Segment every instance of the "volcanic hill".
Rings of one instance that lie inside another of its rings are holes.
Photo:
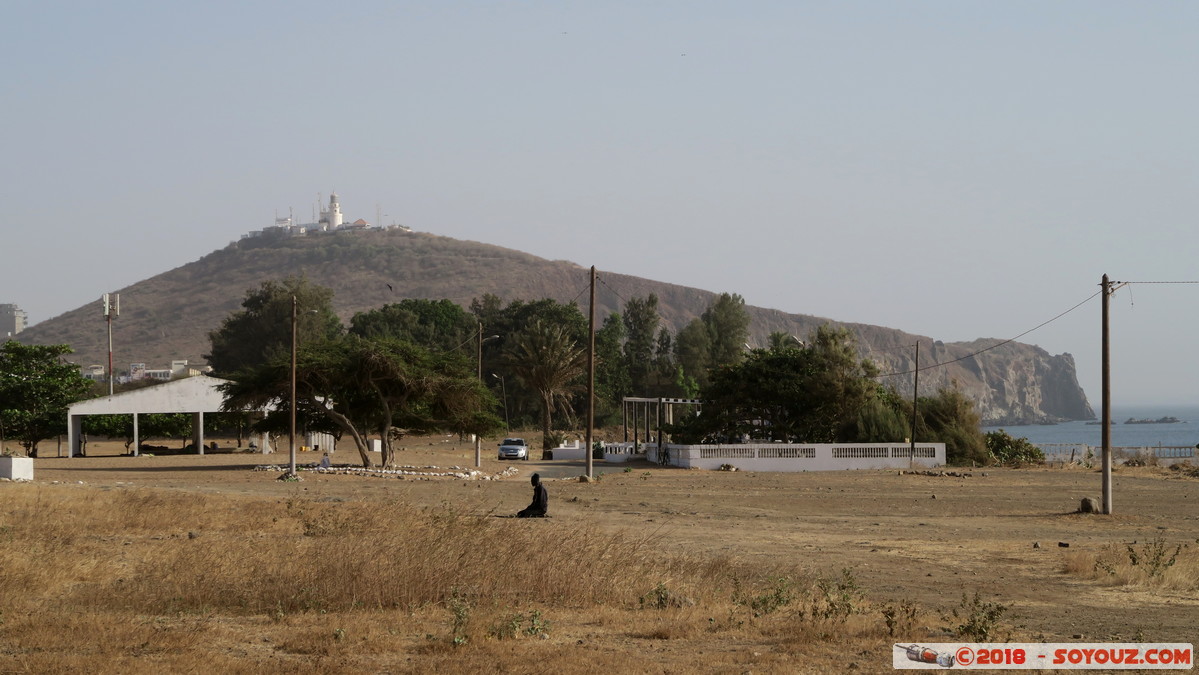
[[[407,298],[448,299],[467,307],[472,300],[490,292],[505,300],[551,298],[563,302],[577,301],[586,310],[589,270],[569,261],[551,261],[497,246],[399,230],[367,230],[294,236],[259,236],[240,240],[188,264],[121,289],[121,316],[113,322],[114,362],[120,371],[133,362],[145,362],[151,368],[165,368],[174,358],[202,364],[210,331],[239,307],[247,292],[267,280],[299,274],[334,291],[334,307],[344,322],[357,313]],[[856,334],[863,355],[878,361],[884,373],[899,373],[882,380],[910,396],[913,361],[912,346],[918,339],[922,344],[920,385],[922,395],[955,384],[976,403],[985,420],[994,424],[1094,418],[1077,378],[1072,355],[1052,355],[1033,345],[995,340],[947,343],[885,327],[839,321],[748,306],[752,344],[763,345],[773,330],[804,337],[823,323],[844,326]],[[602,270],[596,298],[598,320],[621,308],[624,299],[657,294],[662,322],[675,333],[707,308],[717,293]],[[28,328],[18,338],[25,343],[72,345],[73,359],[82,365],[106,361],[107,345],[94,302]]]

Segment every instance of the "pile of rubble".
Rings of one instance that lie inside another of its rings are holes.
[[[437,466],[403,466],[388,468],[365,468],[360,466],[342,465],[333,465],[326,467],[297,465],[297,471],[326,474],[367,476],[371,477],[428,480],[443,478],[466,480],[496,480],[508,477],[519,473],[519,469],[511,466],[496,474],[488,474],[482,471],[464,467],[454,466],[443,469]],[[289,465],[272,465],[255,466],[254,471],[289,472]]]

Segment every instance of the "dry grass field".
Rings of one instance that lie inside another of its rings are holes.
[[[580,484],[581,462],[498,462],[485,444],[483,471],[497,480],[304,473],[301,482],[285,482],[256,464],[286,462],[286,455],[230,454],[117,457],[118,444],[92,444],[89,458],[57,458],[51,443],[36,462],[34,483],[0,483],[0,673],[171,673],[666,672],[891,672],[891,643],[970,640],[1194,642],[1199,630],[1199,479],[1158,468],[1120,469],[1115,475],[1115,516],[1075,514],[1080,498],[1099,494],[1099,473],[1081,468],[968,470],[969,477],[871,472],[777,474],[708,472],[596,463],[599,481]],[[443,438],[409,439],[400,459],[415,466],[472,466],[473,446]],[[551,519],[505,519],[528,503],[532,471],[548,477]],[[357,453],[341,450],[334,463],[353,462]]]

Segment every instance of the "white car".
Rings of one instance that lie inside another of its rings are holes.
[[[528,447],[526,441],[522,438],[507,438],[499,445],[498,456],[498,460],[511,459],[517,459],[528,460]]]

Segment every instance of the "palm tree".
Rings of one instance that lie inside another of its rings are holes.
[[[540,396],[542,405],[543,451],[548,451],[551,447],[552,414],[555,409],[570,411],[569,396],[580,388],[574,381],[586,371],[586,352],[568,333],[564,327],[535,321],[515,336],[506,355],[507,359],[516,375]]]

